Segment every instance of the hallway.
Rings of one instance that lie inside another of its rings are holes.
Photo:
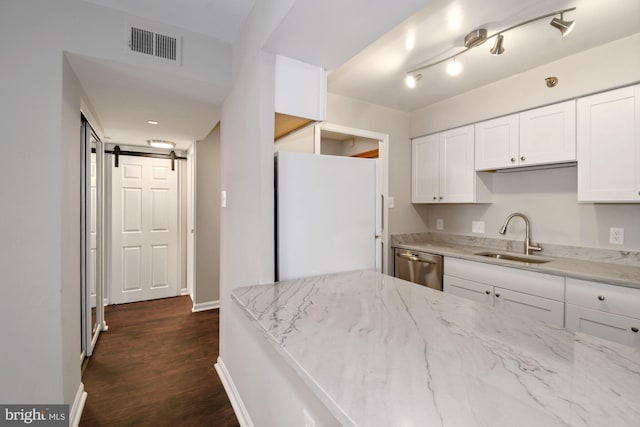
[[[172,298],[104,307],[109,330],[101,335],[94,352],[82,377],[88,397],[81,421],[80,426],[207,426],[234,427],[239,425],[226,394],[213,366],[218,356],[219,329],[219,310],[211,310],[197,313],[191,313],[191,300],[186,296]]]

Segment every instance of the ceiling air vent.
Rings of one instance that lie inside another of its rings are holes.
[[[129,40],[128,44],[131,51],[144,54],[174,62],[178,62],[180,56],[179,47],[179,38],[171,35],[162,34],[136,27],[130,26]]]

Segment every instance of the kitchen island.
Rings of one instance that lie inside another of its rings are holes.
[[[271,363],[285,363],[335,418],[335,424],[367,426],[640,426],[640,350],[552,326],[524,317],[509,315],[480,304],[371,271],[358,271],[235,289],[231,295],[237,307],[259,332],[253,339],[267,341],[279,356],[265,359]],[[255,425],[274,425],[267,420],[254,421]]]

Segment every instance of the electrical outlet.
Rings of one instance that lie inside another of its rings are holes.
[[[485,222],[483,221],[472,221],[472,231],[473,233],[484,234],[485,232]]]
[[[624,244],[624,228],[619,228],[611,227],[610,230],[610,234],[609,243],[614,244],[620,245]]]
[[[437,219],[436,222],[436,229],[439,230],[443,230],[444,228],[444,224],[443,219]]]

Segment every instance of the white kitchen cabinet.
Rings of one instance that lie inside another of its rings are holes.
[[[412,140],[412,203],[436,202],[439,192],[439,182],[440,178],[439,169],[439,149],[440,141],[439,134],[434,134]]]
[[[564,277],[459,259],[445,256],[444,265],[443,291],[493,306],[498,309],[515,314],[520,314],[558,326],[564,326]]]
[[[578,147],[577,151],[578,167],[578,200],[585,202],[640,202],[640,84],[582,98],[577,101],[577,131]]]
[[[625,316],[622,316],[578,306],[571,304],[566,304],[566,328],[571,330],[580,332],[595,336],[615,342],[640,348],[640,320]]]
[[[574,100],[568,101],[530,110],[520,113],[520,150],[518,160],[520,166],[527,166],[569,162],[576,161],[576,104]]]
[[[514,114],[498,118],[475,124],[475,164],[476,170],[492,170],[513,167],[518,165],[519,149],[519,114]]]
[[[423,137],[412,140],[412,203],[486,203],[490,201],[489,176],[478,176],[474,167],[474,127],[471,125]]]
[[[576,122],[575,101],[572,100],[501,117],[476,124],[476,152],[475,156],[476,170],[490,170],[519,167],[571,162],[576,160]]]
[[[566,328],[621,343],[635,346],[640,348],[640,289],[612,285],[604,283],[568,278],[566,285]]]
[[[495,286],[494,293],[494,307],[513,314],[520,314],[558,326],[564,327],[564,305],[562,302],[501,288]]]

